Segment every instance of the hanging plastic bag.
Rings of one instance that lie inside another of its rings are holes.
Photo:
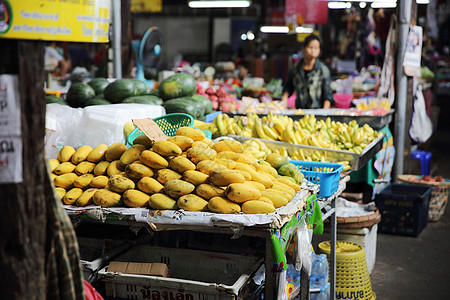
[[[312,265],[312,253],[313,251],[311,243],[311,238],[310,231],[307,227],[306,222],[302,220],[297,231],[297,239],[298,243],[297,252],[298,250],[297,256],[297,260],[294,266],[295,266],[296,270],[300,270],[302,266],[309,277],[311,273]]]
[[[428,116],[426,112],[425,102],[422,90],[422,86],[419,84],[416,90],[414,104],[414,109],[412,117],[411,125],[409,131],[410,137],[418,143],[423,143],[427,141],[431,136],[433,131],[433,127],[432,122]]]

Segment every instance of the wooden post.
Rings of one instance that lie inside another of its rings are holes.
[[[131,64],[131,37],[132,33],[131,24],[131,11],[130,13],[131,1],[129,0],[121,0],[121,26],[122,24],[121,33],[121,42],[122,64],[122,75],[125,79],[130,77],[131,69],[130,62]]]

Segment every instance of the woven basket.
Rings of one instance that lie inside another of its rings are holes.
[[[429,186],[433,187],[430,200],[428,214],[428,221],[438,221],[444,213],[447,205],[450,187],[450,182],[431,182],[420,180],[421,176],[413,175],[399,175],[398,177],[399,181],[412,184],[417,184]]]
[[[343,241],[336,241],[336,299],[360,299],[375,300],[376,296],[372,289],[366,261],[365,253],[363,247],[354,243]],[[318,246],[318,252],[326,254],[329,261],[330,258],[330,241],[320,242]]]

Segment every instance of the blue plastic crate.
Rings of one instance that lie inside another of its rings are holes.
[[[380,193],[376,195],[376,204],[380,211],[381,219],[378,225],[378,232],[400,235],[412,236],[417,237],[427,224],[429,201],[431,194],[433,188],[428,186],[408,184],[391,183],[384,188]]]
[[[309,181],[320,185],[319,192],[317,196],[319,198],[325,198],[330,196],[334,194],[337,190],[339,186],[340,175],[343,168],[343,164],[331,163],[305,161],[291,160],[290,162],[298,167],[303,174],[305,178]]]

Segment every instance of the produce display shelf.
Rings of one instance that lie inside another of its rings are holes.
[[[379,115],[364,115],[353,113],[349,113],[349,109],[304,109],[303,112],[308,115],[315,115],[317,120],[324,120],[329,117],[333,121],[338,121],[342,123],[348,123],[355,119],[359,126],[364,126],[362,125],[367,124],[373,128],[373,129],[378,130],[384,127],[389,124],[392,120],[395,110],[391,109],[387,114],[378,116]],[[294,120],[299,120],[305,116],[301,114],[294,114],[295,110],[286,110],[282,115],[288,116]],[[227,113],[230,117],[237,116],[245,116],[246,114],[231,113]],[[257,114],[260,118],[268,114]]]
[[[290,155],[295,151],[302,150],[305,156],[311,156],[315,150],[326,155],[327,160],[335,162],[344,161],[349,161],[350,166],[350,170],[355,171],[359,170],[371,159],[375,156],[382,147],[385,134],[374,139],[364,150],[360,155],[349,151],[337,150],[306,145],[298,144],[294,144],[278,141],[259,139],[265,143],[269,149],[273,151],[282,147],[284,147]],[[255,139],[253,138],[245,137],[234,135],[228,135],[231,137],[241,142],[242,142],[248,139]]]

